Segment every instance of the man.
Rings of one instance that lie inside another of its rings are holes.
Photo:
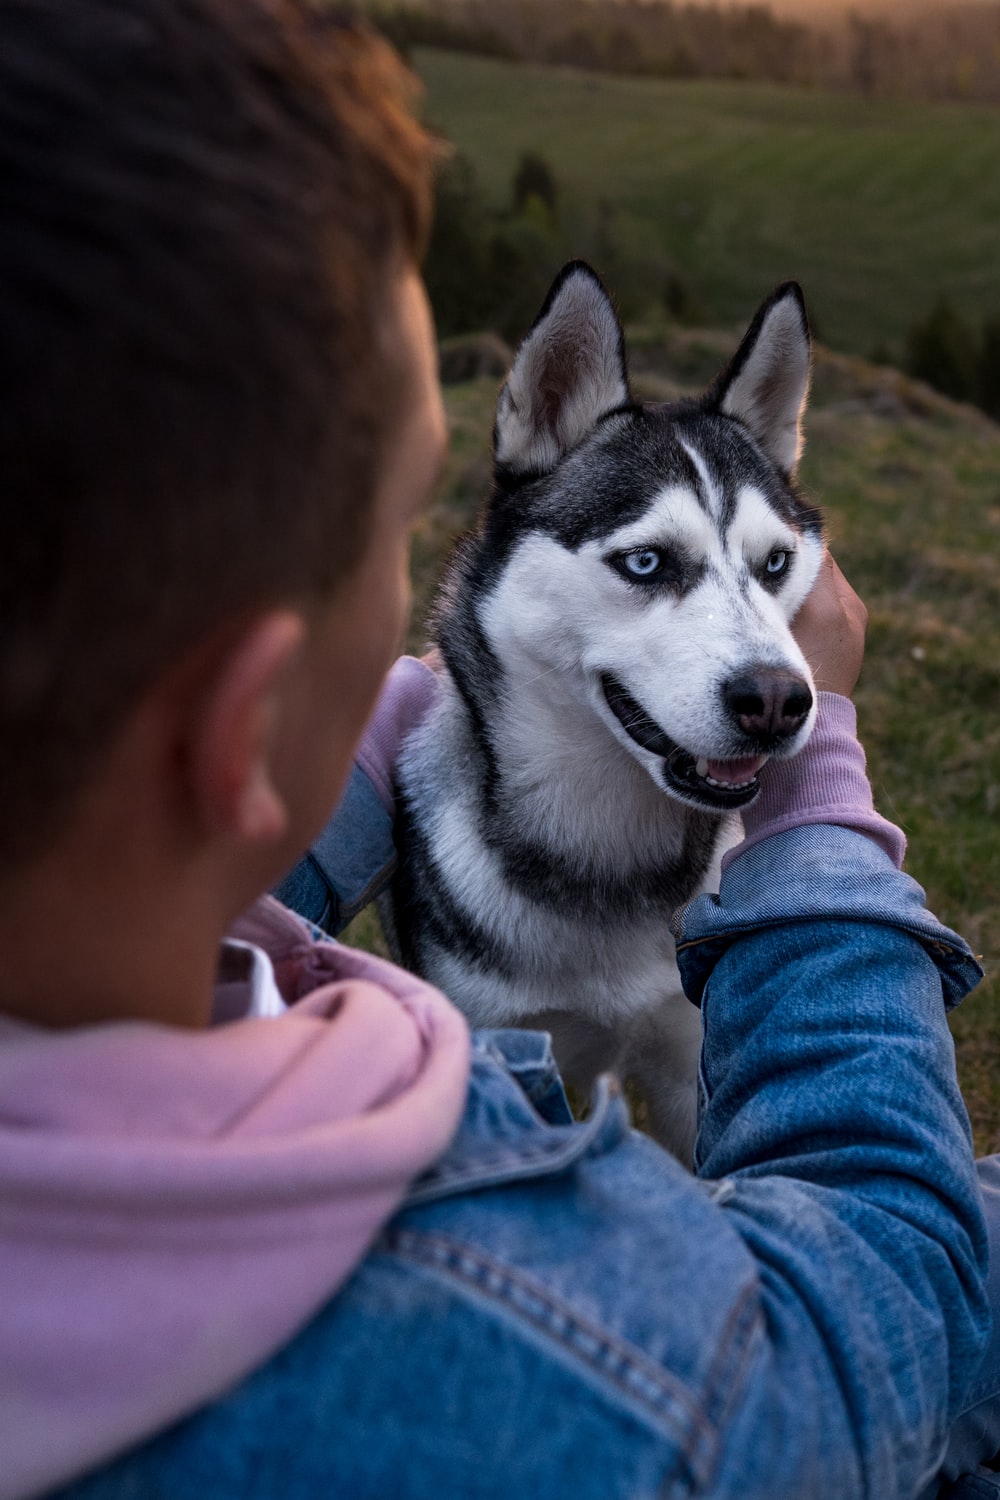
[[[610,1083],[582,1127],[570,1123],[543,1038],[467,1034],[443,996],[389,966],[324,941],[262,893],[296,862],[336,802],[406,615],[406,539],[434,478],[444,439],[429,313],[416,271],[429,195],[428,143],[404,110],[405,74],[366,32],[321,21],[305,4],[226,0],[4,0],[0,10],[0,470],[5,475],[0,842],[0,1267],[0,1496],[115,1496],[645,1494],[912,1496],[957,1473],[958,1414],[991,1391],[982,1211],[943,1010],[976,978],[966,947],[931,918],[881,845],[840,698],[816,740],[845,767],[840,799],[819,808],[793,774],[748,849],[733,861],[718,902],[693,906],[679,929],[690,994],[702,1003],[706,1032],[698,1179],[632,1132]],[[831,565],[796,629],[831,695],[850,691],[860,663],[863,613]]]

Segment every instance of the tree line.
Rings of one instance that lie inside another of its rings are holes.
[[[866,97],[1000,101],[1000,5],[986,4],[921,12],[893,20],[850,12],[814,24],[775,15],[765,4],[675,4],[668,0],[546,0],[545,5],[520,0],[356,0],[359,7],[405,52],[421,44],[525,61],[633,76],[728,78],[852,90]]]
[[[522,153],[511,177],[508,200],[499,206],[489,205],[469,160],[457,152],[439,167],[434,225],[424,272],[439,334],[444,338],[491,330],[516,343],[528,328],[557,270],[572,255],[584,255],[600,268],[617,293],[619,310],[625,321],[654,319],[690,326],[704,325],[707,317],[697,290],[656,241],[636,234],[636,227],[606,201],[587,206],[566,201],[549,161],[537,152]],[[1000,420],[1000,316],[987,316],[980,326],[971,325],[943,295],[911,325],[898,362],[907,373],[955,399],[974,404]],[[870,356],[878,363],[894,363],[885,349],[875,349]]]

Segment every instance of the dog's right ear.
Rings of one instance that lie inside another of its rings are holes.
[[[520,346],[499,398],[494,436],[494,453],[497,466],[515,475],[547,472],[590,432],[603,415],[630,402],[622,329],[608,294],[595,272],[583,261],[569,263],[558,276],[535,323]]]

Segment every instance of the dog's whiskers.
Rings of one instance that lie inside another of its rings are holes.
[[[627,718],[620,718],[620,723],[628,730],[640,727],[647,722],[646,714],[640,712]]]
[[[525,681],[522,685],[525,687],[530,686],[548,676],[563,669],[558,665],[553,665]]]

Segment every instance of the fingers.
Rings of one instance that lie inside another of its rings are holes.
[[[848,582],[832,555],[826,550],[815,584],[792,623],[792,632],[810,665],[817,688],[849,696],[854,690],[863,662],[865,634],[868,618],[867,608]]]

